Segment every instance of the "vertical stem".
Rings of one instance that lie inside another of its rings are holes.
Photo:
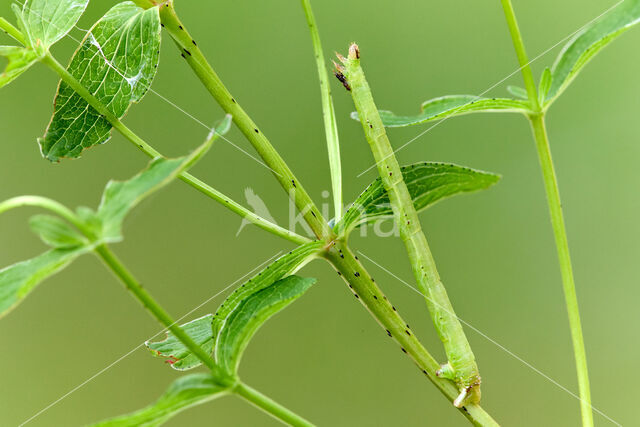
[[[520,69],[522,74],[529,99],[535,111],[539,111],[540,107],[537,94],[536,87],[532,71],[530,67],[528,58],[523,41],[515,15],[511,0],[501,0],[504,12],[518,60],[521,67]]]
[[[460,393],[452,382],[437,376],[436,371],[441,367],[438,363],[418,339],[394,306],[390,302],[361,263],[354,255],[347,245],[337,240],[325,255],[327,259],[345,281],[358,300],[365,306],[386,332],[387,336],[395,340],[400,346],[402,351],[410,357],[422,372],[440,391],[450,402],[454,401]],[[468,403],[458,409],[465,417],[475,425],[486,426],[498,426],[497,422],[477,403]]]
[[[570,326],[578,379],[582,419],[583,426],[593,427],[593,419],[587,361],[575,285],[559,190],[551,153],[543,114],[530,117],[543,176],[554,234],[561,271],[563,286]]]
[[[539,100],[528,59],[512,5],[510,0],[501,0],[504,11],[523,76],[530,102],[536,112],[528,117],[532,126],[543,177],[560,266],[566,305],[568,313],[578,379],[582,422],[583,426],[588,427],[593,426],[593,418],[586,355],[569,249],[558,186],[550,149],[545,123],[544,114],[541,110]]]
[[[224,373],[215,363],[211,356],[198,345],[171,317],[149,294],[106,245],[98,245],[95,250],[96,253],[113,273],[117,277],[121,280],[126,287],[141,304],[150,312],[152,316],[167,328],[172,333],[206,366],[211,370],[216,380],[221,381],[223,386],[227,386],[231,384],[233,380],[227,377]]]
[[[299,427],[312,427],[313,424],[286,408],[276,402],[258,391],[243,383],[238,383],[233,391],[235,393],[266,413],[283,422],[289,425]]]
[[[336,223],[341,219],[343,207],[342,190],[342,178],[339,140],[336,119],[327,69],[318,29],[312,9],[309,0],[301,0],[312,40],[321,89],[323,115],[331,175],[334,205],[334,219]]]
[[[195,41],[178,18],[173,7],[173,0],[168,0],[160,8],[160,14],[163,25],[174,40],[181,52],[182,56],[193,70],[205,87],[226,113],[231,114],[235,124],[250,142],[292,200],[317,237],[322,240],[330,240],[335,237],[333,232],[315,204],[294,174],[261,130],[244,110],[225,86],[206,59]]]

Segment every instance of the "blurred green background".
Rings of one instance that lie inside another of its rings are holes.
[[[398,153],[401,164],[422,160],[448,161],[504,174],[502,182],[489,191],[446,201],[421,216],[439,268],[459,316],[569,390],[577,393],[570,339],[553,239],[534,147],[526,120],[516,115],[474,115],[446,121]],[[551,110],[548,123],[568,225],[589,360],[594,406],[623,425],[637,425],[640,346],[638,323],[640,228],[639,163],[640,107],[640,29],[630,31],[597,57]],[[310,293],[265,326],[256,336],[245,356],[241,374],[246,381],[322,426],[467,425],[380,329],[326,264],[319,262],[306,267],[303,273],[320,279]],[[379,107],[412,114],[426,98],[455,93],[478,94],[518,68],[499,2],[322,0],[313,2],[325,50],[345,52],[349,42],[357,41]],[[176,1],[178,11],[226,84],[259,124],[319,203],[330,188],[317,77],[306,24],[298,1]],[[19,424],[140,344],[161,329],[94,258],[85,257],[37,289],[27,301],[0,322],[0,426]],[[126,222],[125,241],[114,248],[157,299],[178,318],[290,244],[251,226],[235,237],[241,219],[181,183],[175,183],[143,204]],[[57,77],[39,65],[0,92],[0,200],[22,194],[43,194],[70,205],[96,205],[107,179],[130,177],[148,161],[117,133],[107,145],[89,150],[82,159],[52,165],[41,158],[36,143],[51,115]],[[475,332],[467,330],[483,375],[483,406],[506,426],[579,425],[578,400]],[[178,374],[140,348],[31,422],[33,426],[77,426],[142,407],[156,398]],[[244,188],[250,187],[267,202],[276,218],[286,225],[288,212],[287,198],[266,169],[222,140],[193,171],[207,182],[244,203]],[[536,56],[611,6],[614,1],[576,0],[513,1],[531,58]],[[207,131],[151,93],[128,116],[125,122],[167,155],[182,155],[200,143]],[[204,122],[212,124],[223,115],[165,37],[159,74],[153,88]],[[373,162],[358,123],[347,118],[353,103],[336,81],[334,95],[342,144],[346,201],[352,200],[376,175],[356,176]],[[271,426],[277,423],[238,399],[224,398],[181,414],[167,425]],[[367,261],[373,275],[435,356],[445,360],[421,297]],[[31,211],[19,210],[1,216],[0,265],[7,265],[44,251],[25,223]],[[399,239],[357,236],[353,245],[412,284],[413,280]],[[115,2],[94,0],[79,27],[87,28]],[[426,128],[414,127],[389,132],[396,148]],[[76,46],[68,37],[54,49],[64,63]],[[559,47],[532,64],[536,76],[553,61]],[[507,84],[522,84],[517,73],[487,95],[505,97]],[[228,138],[250,152],[251,147],[235,129]],[[223,299],[219,296],[191,316],[212,312]],[[1,2],[0,15],[11,18],[9,1]],[[597,414],[598,426],[611,423]]]

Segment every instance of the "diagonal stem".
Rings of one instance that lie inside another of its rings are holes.
[[[234,389],[234,393],[243,398],[258,408],[277,419],[289,425],[297,427],[313,427],[313,424],[285,407],[282,406],[267,396],[263,394],[244,383],[240,382]]]
[[[80,95],[95,109],[107,119],[113,127],[119,131],[124,137],[149,157],[153,158],[162,156],[160,153],[131,130],[114,115],[54,58],[51,54],[47,54],[41,61],[58,74],[63,81],[71,87]],[[275,224],[250,211],[230,198],[187,172],[182,172],[179,177],[182,181],[226,207],[233,212],[269,232],[298,244],[309,243],[309,239]]]

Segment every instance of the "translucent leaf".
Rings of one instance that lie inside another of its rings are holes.
[[[155,403],[143,409],[131,414],[122,416],[94,424],[94,427],[152,427],[159,426],[180,412],[188,408],[205,403],[228,394],[228,390],[217,385],[210,374],[199,373],[185,376],[175,381]]]
[[[625,0],[603,17],[588,26],[578,33],[561,51],[552,68],[553,81],[546,99],[547,104],[561,94],[586,64],[603,48],[629,28],[640,21],[640,0]]]
[[[422,104],[421,113],[413,116],[399,116],[390,111],[380,110],[379,113],[385,127],[400,127],[413,125],[443,119],[447,117],[464,115],[477,112],[512,112],[527,113],[529,110],[529,105],[526,101],[503,98],[481,98],[471,95],[451,95],[429,100]],[[351,117],[356,120],[359,120],[357,112],[352,112]]]
[[[21,10],[16,7],[13,8],[18,18],[19,24],[30,45],[34,47],[41,46],[45,49],[47,49],[66,35],[75,25],[84,12],[90,0],[25,0]]]
[[[47,252],[35,258],[12,265],[0,271],[0,317],[4,315],[23,300],[33,289],[37,285],[46,278],[60,271],[68,265],[79,256],[89,251],[90,247],[85,246],[81,247],[55,249]]]
[[[424,210],[439,201],[457,194],[466,193],[488,188],[499,181],[499,175],[472,169],[452,164],[425,162],[402,167],[402,174],[411,196],[415,207],[418,212]],[[387,218],[392,218],[393,214],[388,196],[380,179],[376,178],[354,202],[334,229],[339,236],[347,236],[357,226],[374,221]]]
[[[541,76],[541,79],[538,88],[538,95],[540,104],[543,104],[546,97],[550,89],[552,82],[553,77],[550,68],[546,67]]]
[[[0,88],[8,84],[30,68],[35,63],[39,60],[39,56],[33,49],[14,46],[0,46],[0,56],[6,57],[8,59],[8,63],[4,71],[0,76]]]
[[[76,78],[118,118],[123,117],[132,103],[140,101],[150,86],[156,72],[159,57],[160,35],[160,21],[158,11],[155,7],[145,11],[130,2],[125,2],[116,5],[90,30],[71,60],[68,71]],[[39,142],[43,156],[52,161],[67,157],[79,157],[84,150],[95,145],[105,143],[110,137],[112,125],[65,83],[61,81],[55,100],[54,115],[45,135]]]
[[[525,89],[521,87],[509,85],[506,89],[509,93],[518,98],[520,98],[526,100],[528,99],[528,95]]]
[[[312,278],[304,278],[297,276],[288,276],[244,298],[227,317],[216,339],[216,346],[215,355],[217,363],[224,369],[231,373],[235,373],[243,352],[251,338],[260,326],[266,322],[269,318],[289,305],[307,291],[317,281]]]
[[[89,243],[87,239],[66,222],[58,217],[47,215],[35,215],[30,219],[29,223],[32,230],[37,235],[47,244],[55,248],[69,248],[86,245]]]
[[[184,344],[171,333],[167,331],[167,336],[163,341],[157,342],[145,342],[146,345],[155,355],[169,359],[167,361],[174,369],[182,371],[191,369],[201,365],[202,363]],[[211,354],[213,347],[213,338],[212,327],[213,315],[209,314],[205,316],[182,325],[181,328],[198,344],[208,353]]]
[[[315,241],[300,246],[287,254],[279,258],[273,263],[239,287],[230,295],[226,299],[221,305],[216,312],[213,319],[212,328],[214,339],[214,355],[218,356],[219,336],[220,332],[227,322],[230,315],[248,298],[273,284],[277,281],[285,277],[293,274],[308,262],[317,257],[319,252],[323,249],[325,243],[321,241]],[[229,361],[222,361],[227,365]]]

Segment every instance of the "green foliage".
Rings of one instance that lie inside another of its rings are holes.
[[[548,105],[563,92],[582,69],[597,53],[632,26],[640,22],[640,0],[625,0],[603,17],[582,30],[562,49],[551,70],[553,80],[546,98],[546,104]]]
[[[179,339],[169,332],[163,341],[157,342],[153,342],[147,341],[145,344],[155,355],[166,358],[173,369],[182,371],[191,369],[201,365],[202,363]],[[211,354],[213,347],[213,338],[212,327],[213,315],[209,314],[205,316],[182,325],[181,328],[199,345],[208,353]]]
[[[80,247],[64,248],[51,250],[30,260],[17,263],[4,269],[0,270],[0,317],[5,315],[18,304],[33,290],[35,286],[48,277],[57,273],[63,269],[79,256],[87,252],[91,249],[85,245]]]
[[[176,159],[157,158],[152,161],[149,167],[129,180],[122,182],[113,181],[108,184],[97,212],[85,207],[78,208],[76,215],[79,223],[83,224],[84,228],[91,231],[91,235],[84,236],[60,219],[46,215],[36,215],[30,221],[31,228],[46,243],[55,249],[30,260],[15,264],[0,271],[0,316],[20,302],[38,283],[61,270],[79,256],[90,251],[98,244],[122,239],[121,228],[126,214],[145,198],[169,183],[201,157],[208,150],[215,139],[229,128],[230,117],[227,117],[216,131],[210,135],[209,140],[188,156]]]
[[[457,194],[467,193],[488,188],[499,181],[499,175],[472,169],[452,164],[442,163],[425,162],[401,167],[402,174],[417,212],[423,211],[439,201]],[[360,225],[387,218],[392,218],[393,214],[388,195],[380,178],[376,178],[354,202],[334,229],[339,236],[348,236],[352,230]]]
[[[29,47],[26,48],[13,46],[0,46],[0,56],[6,57],[8,61],[7,65],[4,71],[0,76],[0,88],[10,83],[26,71],[34,64],[38,61],[39,57],[38,53],[33,49]]]
[[[399,116],[390,111],[380,110],[379,113],[385,127],[401,127],[419,124],[443,119],[448,117],[459,116],[479,112],[513,112],[526,114],[530,109],[528,101],[503,98],[481,98],[471,95],[451,95],[433,99],[423,103],[419,114],[412,116]],[[358,113],[354,112],[350,115],[354,120],[359,120]]]
[[[44,243],[54,248],[70,248],[88,245],[89,243],[88,239],[72,227],[65,221],[56,216],[46,215],[36,215],[30,218],[29,223],[31,230],[41,238]]]
[[[22,9],[14,4],[13,9],[18,19],[18,23],[30,47],[47,50],[54,44],[65,36],[75,25],[84,12],[90,0],[25,0]]]
[[[117,119],[123,117],[132,103],[140,101],[149,88],[156,73],[159,58],[160,36],[160,20],[157,7],[145,10],[136,6],[131,2],[125,2],[116,5],[110,10],[93,26],[74,55],[68,68],[71,75],[78,79],[85,88],[110,110]],[[61,81],[55,100],[54,114],[44,137],[39,140],[43,156],[54,162],[66,157],[79,157],[84,150],[95,145],[105,143],[110,137],[112,125],[67,84]]]
[[[215,360],[223,369],[232,374],[236,373],[242,354],[250,340],[260,326],[272,316],[283,309],[305,293],[317,280],[312,278],[304,278],[293,275],[277,281],[265,288],[257,291],[253,294],[243,299],[227,317],[215,340]]]
[[[214,378],[208,374],[197,373],[185,376],[173,382],[164,394],[153,404],[132,414],[122,416],[94,424],[94,427],[152,427],[159,426],[180,412],[188,408],[205,403],[228,394],[228,390],[217,385]]]

